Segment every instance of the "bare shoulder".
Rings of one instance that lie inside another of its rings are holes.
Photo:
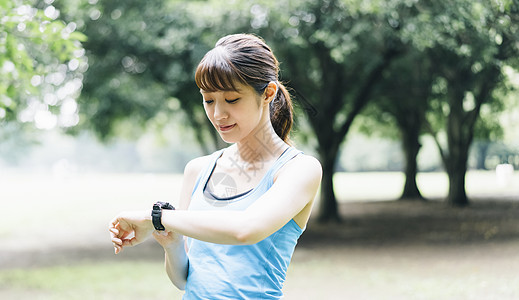
[[[297,168],[303,168],[307,170],[312,172],[313,171],[320,173],[322,172],[322,167],[319,161],[314,157],[310,155],[302,154],[300,154],[293,159],[293,161],[292,165]]]
[[[279,173],[278,175],[296,176],[299,178],[304,178],[309,181],[320,182],[322,177],[322,167],[319,161],[314,156],[304,154],[300,154],[295,157],[286,164]]]
[[[203,169],[210,161],[210,156],[204,156],[193,159],[187,163],[184,169],[183,184],[180,192],[179,207],[181,209],[187,209],[191,201],[191,194],[195,185],[198,176]]]
[[[193,159],[187,163],[184,169],[184,176],[189,177],[196,177],[205,166],[210,162],[211,156],[212,155],[208,155],[199,157]]]

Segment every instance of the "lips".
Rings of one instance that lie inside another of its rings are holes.
[[[218,127],[221,132],[225,132],[230,130],[235,127],[236,124],[231,124],[233,125],[219,125]]]

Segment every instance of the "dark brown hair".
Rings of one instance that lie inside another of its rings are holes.
[[[261,38],[248,34],[233,34],[221,38],[216,44],[214,48],[207,53],[198,65],[195,75],[196,84],[201,89],[208,92],[221,91],[236,91],[236,83],[249,85],[261,96],[270,82],[275,82],[279,88],[275,98],[270,104],[270,117],[272,125],[277,135],[286,142],[290,142],[289,135],[293,121],[293,108],[290,95],[285,87],[278,81],[279,63],[271,50]]]

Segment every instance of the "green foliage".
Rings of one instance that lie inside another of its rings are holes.
[[[377,76],[380,67],[387,61],[387,55],[399,47],[392,38],[393,27],[386,24],[384,14],[380,12],[381,8],[374,3],[368,6],[359,1],[353,1],[347,4],[341,1],[277,1],[275,6],[269,11],[269,24],[259,31],[271,44],[280,58],[284,77],[288,80],[289,85],[297,91],[296,100],[301,108],[307,113],[315,133],[328,130],[339,135],[341,140],[356,113],[369,99],[367,90],[373,85],[373,77]]]
[[[445,125],[447,116],[452,117],[456,115],[463,116],[465,124],[470,127],[474,125],[480,114],[481,109],[486,114],[487,121],[480,120],[475,128],[476,136],[489,136],[494,132],[499,135],[499,124],[487,114],[494,114],[505,107],[499,102],[503,99],[493,91],[503,83],[502,69],[505,64],[514,65],[517,61],[518,26],[510,22],[517,17],[517,10],[513,6],[512,2],[464,1],[459,1],[452,5],[448,6],[437,3],[425,9],[429,14],[421,13],[420,18],[424,15],[434,15],[441,25],[434,28],[436,39],[429,42],[434,42],[426,52],[435,62],[435,70],[436,76],[432,89],[433,102],[429,117],[430,123],[436,131],[440,131]],[[420,46],[421,36],[413,40]],[[425,32],[433,32],[432,28]],[[422,26],[431,26],[418,23]]]
[[[39,295],[38,299],[111,299],[121,297],[128,299],[144,299],[153,294],[153,298],[170,298],[176,296],[181,297],[182,293],[171,284],[163,271],[163,263],[159,261],[153,262],[140,261],[122,262],[85,262],[75,265],[60,265],[46,268],[5,270],[0,271],[0,288],[7,290],[21,298],[29,299],[35,296],[27,291],[36,291]]]
[[[89,38],[84,42],[89,65],[82,82],[80,128],[93,129],[103,139],[115,134],[136,135],[145,126],[165,127],[174,119],[193,129],[198,141],[208,152],[219,145],[217,135],[209,126],[201,105],[199,92],[193,81],[194,70],[201,57],[223,35],[240,32],[256,33],[265,38],[280,60],[282,72],[281,77],[293,91],[296,107],[302,112],[317,141],[317,147],[326,169],[333,171],[336,155],[355,118],[370,102],[377,101],[365,114],[374,132],[394,120],[398,128],[416,128],[419,133],[425,128],[437,136],[458,137],[458,146],[468,148],[474,136],[499,136],[498,124],[490,116],[503,107],[499,103],[501,96],[495,91],[503,80],[502,71],[504,66],[518,67],[519,8],[517,0],[470,0],[448,1],[398,0],[385,1],[337,0],[318,1],[272,0],[250,1],[240,0],[178,1],[174,0],[128,1],[98,1],[74,0],[59,3],[60,17],[48,20],[48,40],[62,36],[64,41],[50,43],[33,41],[21,53],[17,44],[9,39],[1,40],[5,49],[19,53],[16,68],[28,74],[22,81],[27,88],[20,89],[2,79],[5,95],[34,90],[30,83],[35,77],[27,69],[40,70],[46,65],[68,75],[73,70],[61,62],[77,52],[58,51],[74,38],[76,48],[83,37],[80,32]],[[38,1],[37,17],[44,18],[48,5]],[[4,32],[15,31],[15,23],[10,24],[5,17],[1,26]],[[47,117],[59,111],[59,102],[54,105],[46,104]],[[14,110],[15,101],[4,100],[3,111]],[[39,68],[28,58],[41,53]],[[2,3],[2,9],[13,10],[19,4]],[[62,32],[72,24],[76,27],[64,39]],[[39,27],[26,25],[26,32],[39,32]],[[1,62],[4,69],[12,68],[12,58],[9,63]],[[446,154],[453,151],[438,143]],[[395,135],[392,129],[383,133]]]
[[[431,88],[434,78],[432,72],[433,61],[415,48],[406,44],[406,49],[404,54],[393,61],[391,65],[383,74],[383,78],[374,93],[374,100],[368,109],[363,112],[363,124],[360,125],[363,132],[370,134],[374,133],[380,135],[397,139],[402,137],[402,131],[418,131],[417,137],[424,131],[425,115],[428,110],[430,110]],[[401,134],[395,133],[394,127],[398,128]]]
[[[16,1],[1,1],[0,6],[0,69],[0,123],[18,120],[22,123],[34,123],[39,128],[51,128],[57,125],[64,127],[74,126],[77,122],[77,105],[75,101],[81,89],[81,74],[86,68],[86,63],[83,56],[84,52],[81,43],[86,40],[86,36],[75,31],[77,25],[73,22],[66,23],[59,19],[60,13],[54,6],[34,1],[18,0]]]
[[[179,1],[103,1],[95,2],[78,0],[74,3],[62,4],[68,18],[80,18],[82,22],[78,29],[90,38],[85,44],[90,67],[85,74],[83,91],[80,99],[82,120],[80,128],[93,129],[103,140],[115,134],[133,136],[142,133],[141,129],[152,122],[156,126],[165,126],[174,119],[193,129],[201,145],[207,144],[207,131],[202,130],[208,125],[201,103],[199,91],[194,82],[194,70],[200,59],[210,47],[206,42],[210,29],[198,16],[201,12],[195,8],[203,8],[204,2],[193,2],[189,4]]]

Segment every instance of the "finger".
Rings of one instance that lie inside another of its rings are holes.
[[[110,234],[111,238],[112,238],[119,235],[120,233],[116,226],[117,226],[118,228],[119,224],[117,221],[115,224],[112,222],[111,222],[108,227]]]
[[[113,241],[114,238],[118,238],[118,232],[117,234],[111,231],[110,232],[110,237]]]
[[[124,247],[128,246],[132,247],[141,243],[141,241],[134,237],[133,237],[130,239],[123,240],[122,247]]]
[[[116,218],[114,218],[111,222],[110,220],[109,227],[110,228],[116,228],[119,224],[119,220],[117,216]]]
[[[124,231],[123,232],[119,232],[119,235],[118,236],[123,239],[125,239],[129,237],[130,236],[135,234],[134,232]]]
[[[116,250],[115,252],[116,254],[122,250],[123,246],[122,247],[123,242],[121,240],[117,241],[116,239],[116,241],[112,240],[112,244],[115,250]]]
[[[131,247],[133,246],[131,240],[123,240],[122,244],[119,246],[124,247]]]
[[[118,238],[114,238],[116,237],[112,238],[112,242],[115,246],[116,245],[122,246],[123,244],[123,240]]]
[[[116,227],[117,226],[119,222],[117,218],[116,218],[111,221],[110,222],[108,226],[110,228]]]

